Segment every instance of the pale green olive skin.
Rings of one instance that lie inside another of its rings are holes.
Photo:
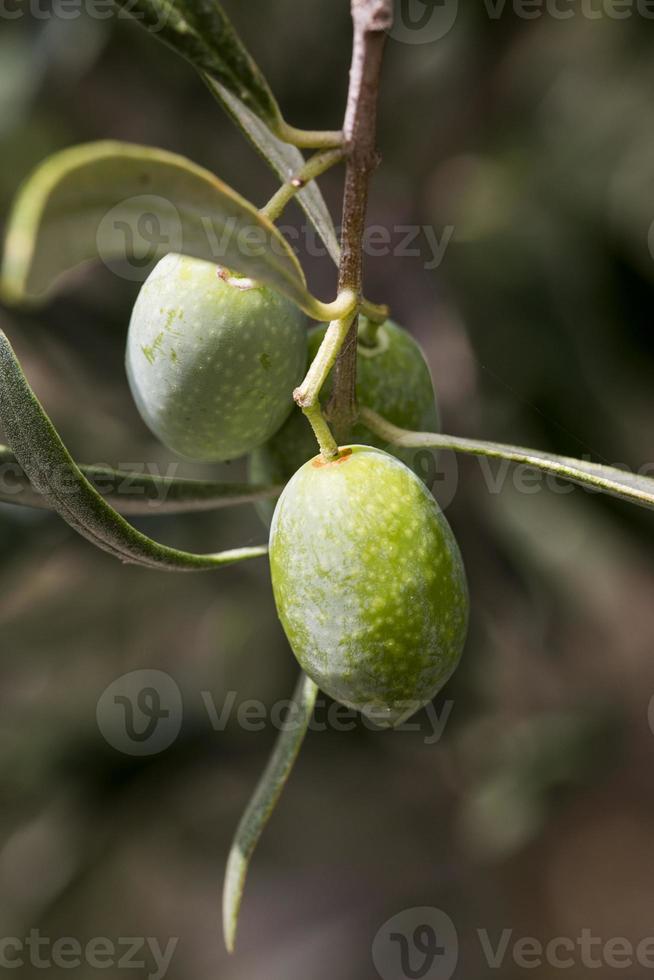
[[[358,344],[357,367],[357,398],[359,403],[372,409],[399,427],[416,431],[439,431],[440,423],[432,377],[421,348],[406,330],[389,320],[378,329],[376,346],[366,347],[362,342]],[[250,482],[284,484],[301,465],[316,453],[316,441],[309,425],[299,409],[295,408],[283,426],[270,440],[250,456],[248,473]],[[436,451],[421,449],[403,449],[389,445],[364,426],[357,423],[350,434],[350,441],[384,449],[403,461],[425,480],[436,475]],[[309,362],[314,358],[328,327],[321,325],[309,331]],[[270,524],[275,502],[263,499],[254,506],[266,525]],[[330,394],[332,385],[330,376],[322,391],[321,402],[325,404]]]
[[[353,446],[342,449],[340,458],[328,463],[319,455],[302,466],[287,484],[275,508],[270,535],[270,561],[273,590],[280,620],[300,666],[321,688],[338,702],[360,711],[382,727],[396,726],[433,698],[456,668],[466,639],[469,603],[465,573],[457,543],[439,506],[419,478],[399,460],[376,448]]]
[[[293,407],[292,393],[302,376],[307,358],[306,318],[293,303],[260,283],[244,289],[237,283],[250,281],[221,279],[219,266],[192,257],[169,254],[158,263],[141,289],[133,309],[127,340],[126,367],[131,391],[143,420],[164,445],[185,458],[201,461],[222,461],[239,457],[262,445],[280,428]]]

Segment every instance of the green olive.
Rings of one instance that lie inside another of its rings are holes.
[[[435,696],[458,665],[467,630],[468,594],[464,569],[457,543],[439,506],[419,478],[401,461],[378,449],[356,445],[343,448],[335,461],[327,462],[319,455],[303,465],[286,485],[275,510],[270,533],[270,561],[273,588],[278,614],[295,655],[304,671],[332,698],[360,711],[384,728],[399,724]]]
[[[158,263],[141,289],[134,306],[128,334],[126,360],[128,380],[140,414],[153,433],[172,451],[193,460],[220,461],[241,456],[266,442],[283,424],[293,405],[292,391],[302,377],[307,355],[306,318],[294,304],[266,286],[229,276],[212,263],[171,253]]]

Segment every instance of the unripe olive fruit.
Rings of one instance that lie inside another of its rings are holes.
[[[281,426],[293,406],[292,391],[303,375],[307,354],[306,320],[300,309],[267,286],[228,276],[213,263],[170,253],[159,262],[142,287],[134,306],[127,339],[126,367],[129,383],[140,414],[153,433],[171,450],[192,460],[221,461],[240,456],[264,443]]]
[[[377,449],[357,445],[343,448],[338,458],[328,463],[319,455],[303,465],[286,485],[275,510],[270,533],[270,566],[277,611],[294,653],[304,671],[332,698],[365,714],[382,727],[397,725],[434,697],[458,665],[467,630],[468,598],[465,574],[458,546],[442,511],[421,480],[403,462]]]
[[[399,427],[419,431],[438,431],[439,418],[432,378],[421,348],[406,330],[389,319],[377,329],[374,342],[370,345],[363,342],[371,328],[365,317],[360,317],[356,388],[358,402],[372,409]],[[249,478],[251,482],[284,484],[306,460],[316,453],[316,440],[300,410],[295,408],[279,431],[268,442],[253,453],[249,462]],[[403,449],[386,445],[385,441],[360,424],[352,428],[351,441],[386,449],[409,466],[428,483],[434,478],[436,469],[436,452],[425,449]],[[327,328],[325,324],[309,331],[309,362],[315,357]],[[275,502],[264,500],[256,504],[257,513],[269,525]],[[322,389],[321,402],[326,405],[332,386],[331,375]]]

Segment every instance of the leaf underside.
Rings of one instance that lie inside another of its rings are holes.
[[[143,234],[149,261],[174,251],[217,263],[269,285],[288,297],[310,315],[321,318],[320,305],[308,291],[300,263],[279,230],[253,206],[215,176],[181,156],[163,150],[112,141],[101,141],[67,149],[49,158],[27,179],[17,198],[9,220],[0,285],[3,298],[16,303],[42,300],[62,274],[94,258],[110,263],[121,260],[142,264]]]
[[[278,138],[274,133],[281,118],[280,110],[267,82],[216,0],[178,0],[173,4],[168,0],[115,0],[127,11],[152,35],[165,43],[194,66],[223,108],[283,182],[298,173],[304,163],[304,157],[298,148]],[[297,194],[297,200],[318,233],[335,264],[339,264],[340,250],[332,219],[318,185],[313,181]]]
[[[81,472],[104,499],[123,515],[158,516],[208,511],[257,501],[279,495],[283,487],[274,485],[229,483],[180,478],[135,470],[121,470],[102,465],[77,464]],[[50,509],[48,501],[33,487],[9,447],[0,445],[0,471],[4,474],[0,491],[0,502],[38,509]]]
[[[117,4],[139,22],[143,27],[186,59],[197,69],[218,82],[242,101],[252,111],[273,126],[281,119],[280,110],[264,76],[243,44],[217,0],[114,0]]]
[[[6,335],[0,330],[0,420],[16,459],[35,490],[44,497],[49,507],[57,512],[77,532],[98,547],[124,562],[167,571],[197,571],[213,569],[242,560],[267,554],[266,546],[235,549],[214,554],[198,555],[182,551],[157,543],[131,526],[106,502],[76,465],[29,385]]]
[[[365,425],[393,445],[411,448],[441,448],[464,454],[495,458],[533,467],[591,490],[620,498],[647,507],[654,508],[654,479],[607,465],[511,445],[434,433],[416,432],[401,429],[391,424],[369,408],[360,407],[360,419]]]
[[[309,725],[315,704],[318,688],[310,678],[302,672],[296,686],[290,705],[286,723],[279,734],[271,757],[251,799],[239,823],[229,855],[226,869],[223,893],[223,924],[226,946],[231,953],[234,949],[239,912],[249,864],[258,841],[274,809],[294,765]]]
[[[298,148],[279,139],[271,131],[268,126],[234,95],[217,82],[209,78],[204,78],[209,88],[230,116],[281,180],[285,182],[300,171],[306,161]],[[313,225],[334,263],[338,266],[340,261],[340,248],[332,218],[320,189],[316,181],[310,181],[296,196],[298,202]]]

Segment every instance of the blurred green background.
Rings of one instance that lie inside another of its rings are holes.
[[[384,921],[405,909],[434,905],[449,914],[460,936],[457,977],[497,975],[484,958],[477,931],[575,940],[586,927],[605,941],[622,936],[635,944],[653,934],[654,740],[647,714],[654,688],[654,519],[648,511],[578,490],[563,494],[506,467],[446,456],[435,489],[459,540],[471,583],[472,623],[464,661],[435,704],[450,713],[437,745],[425,711],[415,732],[313,731],[254,861],[244,903],[238,955],[227,959],[219,923],[219,895],[230,838],[274,742],[274,727],[246,732],[233,711],[224,731],[215,731],[207,706],[258,699],[269,708],[290,695],[297,670],[276,618],[264,560],[205,575],[166,575],[122,566],[78,537],[54,515],[0,507],[0,937],[125,937],[179,939],[167,976],[176,980],[368,980],[377,976],[370,952]],[[654,23],[643,17],[584,16],[523,18],[482,4],[461,9],[445,36],[421,43],[389,38],[378,129],[383,162],[372,187],[369,216],[398,246],[407,228],[426,228],[448,247],[436,265],[424,231],[406,248],[366,259],[366,293],[391,304],[394,316],[423,343],[437,385],[444,430],[637,467],[652,462],[654,243]],[[22,179],[46,154],[78,142],[108,137],[167,147],[206,165],[259,205],[275,190],[275,180],[187,65],[127,19],[50,11],[45,2],[11,19],[0,13],[0,220]],[[122,366],[126,328],[138,285],[97,265],[76,276],[43,311],[28,314],[0,308],[0,317],[37,392],[77,460],[167,466],[171,457],[149,436],[132,403]],[[292,124],[336,129],[342,119],[350,52],[349,10],[345,0],[225,4],[267,76]],[[105,741],[95,718],[104,688],[128,671],[164,670],[179,686],[185,710],[180,735],[166,751],[142,758],[124,755]],[[210,515],[142,520],[138,525],[163,541],[199,551],[262,542],[266,535],[251,505]],[[330,298],[335,279],[328,259],[303,256],[315,291]],[[207,468],[179,463],[178,475],[243,478],[244,464]],[[332,171],[321,183],[337,220],[341,173]],[[50,974],[93,976],[96,970],[52,968]],[[611,974],[576,962],[574,976]],[[14,976],[42,976],[44,970],[27,962]],[[502,977],[524,975],[507,954]],[[545,964],[531,975],[556,977],[561,970]],[[636,962],[624,976],[645,977],[649,970]],[[117,963],[101,972],[107,978],[126,974]],[[152,961],[128,976],[149,976]],[[384,980],[402,980],[389,964]]]

